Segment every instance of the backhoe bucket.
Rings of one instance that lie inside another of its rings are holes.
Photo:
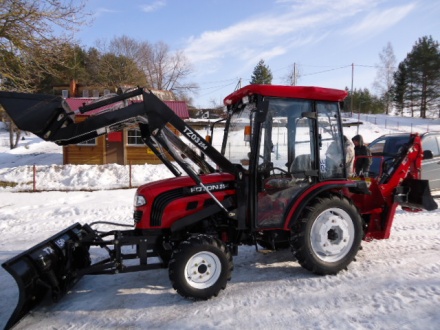
[[[77,273],[77,271],[90,265],[90,257],[88,249],[78,244],[87,233],[87,229],[77,223],[39,244],[9,260],[2,264],[5,270],[10,273],[17,283],[19,291],[19,298],[18,303],[5,328],[9,329],[42,301],[48,292],[51,292],[52,298],[55,301],[59,300],[80,278]]]
[[[402,184],[402,185],[396,188],[395,201],[399,203],[402,207],[412,209],[421,209],[429,211],[435,210],[438,206],[431,194],[428,180],[416,179],[406,179]]]
[[[70,109],[66,102],[60,96],[48,95],[39,95],[22,93],[6,92],[0,92],[0,103],[8,114],[17,127],[21,130],[31,132],[43,139],[47,140],[48,134],[58,128],[57,126],[66,125],[66,120],[70,123],[74,122],[72,118],[66,117],[66,114],[71,113]]]

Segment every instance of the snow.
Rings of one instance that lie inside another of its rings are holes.
[[[254,247],[240,247],[238,256],[234,258],[234,271],[226,289],[209,301],[195,302],[183,298],[172,289],[166,269],[126,274],[86,276],[56,305],[48,302],[35,309],[17,325],[15,329],[202,329],[235,329],[239,328],[256,329],[437,329],[440,322],[440,211],[408,213],[398,209],[389,240],[363,242],[363,248],[348,269],[335,276],[316,276],[301,268],[293,259],[289,251],[266,253],[256,252]],[[120,189],[127,187],[127,167],[115,165],[95,166],[62,166],[62,149],[54,144],[42,141],[34,136],[27,136],[14,151],[7,147],[8,134],[0,125],[0,182],[16,182],[17,186],[0,188],[0,263],[5,261],[76,222],[88,223],[100,220],[132,224],[132,203],[135,189]],[[382,134],[398,131],[413,131],[440,130],[440,120],[420,120],[381,116],[365,118],[359,130],[367,143]],[[12,277],[1,268],[0,273],[0,327],[4,327],[17,302],[18,290]],[[133,185],[172,176],[163,165],[143,165],[133,169]],[[32,165],[37,167],[38,190],[54,190],[33,193],[22,190],[32,190]],[[357,133],[357,126],[345,128],[344,132],[349,138]],[[440,198],[435,199],[440,206]]]

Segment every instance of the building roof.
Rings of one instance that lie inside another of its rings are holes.
[[[187,105],[185,101],[162,101],[171,109],[182,119],[189,119],[189,114]]]
[[[189,114],[187,105],[185,101],[162,101],[182,119],[189,119]],[[77,111],[80,107],[90,103],[96,100],[97,98],[72,97],[74,98],[66,98],[66,101],[72,111]],[[97,113],[106,109],[108,109],[114,106],[112,103],[111,105],[100,108],[81,115],[84,116],[89,116]],[[140,102],[139,100],[134,102]]]

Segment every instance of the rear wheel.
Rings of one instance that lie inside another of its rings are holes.
[[[225,289],[227,282],[231,277],[231,273],[233,269],[232,255],[224,243],[217,239],[204,235],[199,235],[181,243],[178,248],[174,251],[169,264],[169,276],[174,289],[182,296],[199,300],[205,300],[217,295],[221,289]]]
[[[323,198],[319,198],[305,209],[296,228],[292,236],[292,245],[294,250],[294,254],[301,266],[308,270],[320,275],[335,274],[347,267],[355,257],[360,247],[363,235],[362,220],[356,209],[347,199],[333,196]]]

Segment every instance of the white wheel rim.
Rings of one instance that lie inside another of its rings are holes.
[[[330,208],[321,213],[316,219],[312,226],[310,234],[310,239],[313,251],[320,260],[327,262],[335,262],[340,260],[345,257],[351,248],[354,240],[354,224],[347,212],[339,208]]]
[[[206,252],[200,252],[191,257],[188,261],[185,267],[185,273],[188,284],[195,288],[199,289],[203,289],[211,287],[219,279],[221,272],[221,266],[220,259],[213,253],[204,251]]]

